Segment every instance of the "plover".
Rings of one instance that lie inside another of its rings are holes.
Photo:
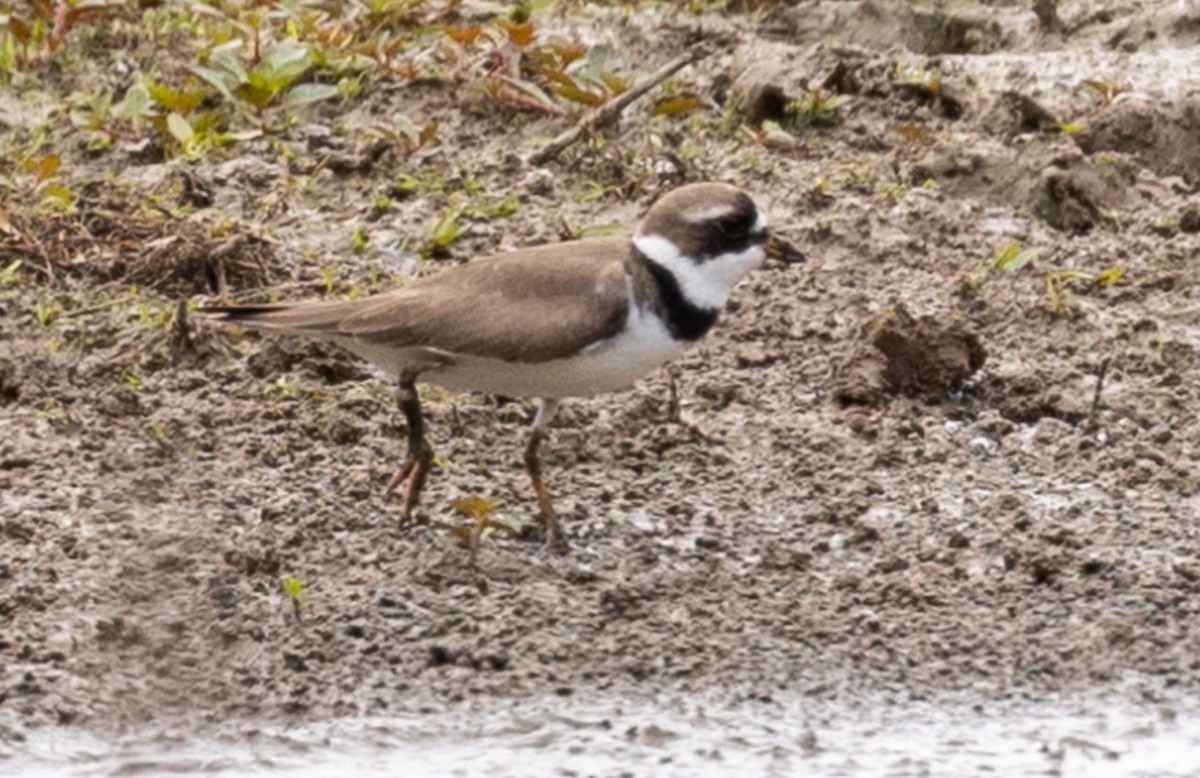
[[[247,327],[330,340],[383,369],[396,383],[397,403],[407,422],[407,457],[387,489],[406,481],[402,517],[411,520],[434,456],[425,434],[417,384],[424,381],[457,391],[476,391],[537,400],[537,409],[523,459],[535,492],[547,545],[564,548],[565,540],[542,477],[538,450],[561,399],[619,390],[679,355],[714,326],[732,288],[767,256],[768,216],[745,191],[722,183],[701,183],[682,186],[662,196],[650,209],[632,239],[590,239],[526,248],[477,260],[419,280],[403,288],[353,300],[201,308],[199,312]]]

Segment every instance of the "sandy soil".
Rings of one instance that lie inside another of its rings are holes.
[[[713,692],[744,700],[793,695],[849,700],[871,693],[918,699],[957,689],[986,699],[1106,687],[1131,678],[1142,696],[1200,690],[1200,361],[1200,166],[1200,85],[1186,77],[1200,39],[1200,9],[1183,2],[1069,2],[1043,25],[1025,3],[918,5],[881,0],[795,3],[727,17],[641,8],[628,23],[595,8],[544,23],[647,68],[702,38],[717,52],[679,78],[715,106],[683,117],[652,117],[639,105],[603,149],[576,148],[541,170],[520,161],[565,126],[562,120],[477,114],[476,100],[435,87],[379,87],[347,105],[321,104],[278,140],[249,142],[195,162],[146,160],[120,149],[63,163],[97,212],[129,214],[146,197],[194,206],[171,231],[225,242],[228,286],[243,299],[312,298],[390,284],[389,273],[433,272],[486,251],[560,239],[563,227],[634,223],[657,193],[681,180],[724,179],[770,197],[778,233],[808,253],[807,265],[766,267],[741,286],[715,332],[675,367],[684,424],[672,418],[665,371],[628,392],[569,404],[544,449],[548,479],[575,549],[563,559],[502,533],[486,534],[476,569],[456,536],[439,527],[401,528],[383,488],[402,451],[402,422],[387,385],[332,347],[170,325],[177,299],[212,294],[212,252],[164,251],[161,234],[81,256],[52,282],[31,271],[0,298],[0,733],[64,722],[96,727],[177,717],[301,720],[446,708],[461,700],[602,691]],[[432,520],[461,523],[449,501],[476,493],[501,501],[498,518],[523,526],[536,519],[518,455],[531,408],[490,398],[425,393],[438,460],[425,505]],[[732,105],[772,113],[764,92],[795,99],[820,83],[850,96],[833,123],[781,132],[729,131]],[[373,152],[367,127],[395,111],[440,122],[440,142],[409,158]],[[59,116],[71,74],[5,101],[3,133],[20,138]],[[454,198],[478,208],[447,258],[421,263],[410,250]],[[425,189],[379,213],[374,194],[405,174]],[[1011,242],[1035,256],[1020,269],[984,271]],[[285,576],[306,583],[301,621],[280,589]],[[516,209],[506,219],[482,214],[508,198]],[[1086,79],[1122,85],[1119,95],[1084,86]],[[15,256],[0,243],[0,268]]]

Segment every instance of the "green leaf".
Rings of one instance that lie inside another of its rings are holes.
[[[192,127],[184,117],[177,113],[170,113],[167,118],[167,127],[172,136],[182,145],[186,145],[194,138],[195,134]]]
[[[994,269],[1006,272],[1015,272],[1030,263],[1036,256],[1036,252],[1032,250],[1021,250],[1018,244],[1012,243],[996,254],[995,260],[993,264]]]
[[[497,75],[492,77],[523,93],[538,103],[546,107],[547,111],[551,113],[562,113],[559,108],[543,90],[531,82],[517,79],[502,75]]]
[[[415,124],[406,114],[398,112],[393,115],[392,119],[395,130],[411,142],[415,143],[419,136],[420,130]]]
[[[286,597],[294,602],[299,603],[303,602],[305,591],[305,585],[303,580],[294,576],[287,576],[281,582],[281,589]]]
[[[22,260],[17,259],[0,271],[0,288],[4,288],[16,285],[18,278],[17,272],[22,264]]]
[[[212,86],[228,101],[235,101],[232,91],[238,84],[236,77],[226,71],[222,71],[197,65],[187,67],[190,71]]]
[[[431,230],[429,238],[433,245],[443,249],[467,231],[458,224],[458,218],[461,214],[461,209],[450,207],[441,217]]]
[[[149,93],[160,106],[170,112],[176,112],[182,114],[187,114],[193,111],[207,94],[207,90],[202,88],[193,90],[176,90],[167,85],[158,83],[148,78],[145,83]]]
[[[282,102],[282,106],[287,109],[294,108],[338,96],[338,89],[336,85],[312,83],[298,84],[288,91]]]
[[[113,110],[113,114],[117,119],[130,120],[144,116],[150,110],[153,101],[149,90],[142,82],[132,86],[127,90],[123,99]]]
[[[274,96],[274,93],[261,84],[257,84],[252,82],[248,82],[240,85],[235,92],[236,96],[242,100],[259,109],[265,108],[271,101]]]
[[[72,191],[66,186],[60,183],[50,183],[41,188],[44,203],[52,207],[65,211],[71,209],[75,201],[75,197]]]
[[[309,69],[312,63],[308,47],[290,42],[284,42],[273,47],[265,53],[261,61],[248,75],[249,83],[274,95],[280,93]]]
[[[209,56],[209,62],[220,68],[234,78],[236,84],[247,83],[248,75],[240,59],[240,52],[243,42],[239,39],[234,39],[214,48]]]
[[[82,129],[95,129],[98,125],[97,118],[93,112],[87,109],[72,109],[69,114],[70,121],[73,125]]]

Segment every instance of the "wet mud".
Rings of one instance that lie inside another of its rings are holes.
[[[608,42],[634,66],[705,37],[717,52],[681,76],[714,107],[658,118],[635,106],[605,145],[579,146],[541,170],[520,162],[564,126],[551,118],[488,120],[431,86],[379,90],[348,106],[323,105],[277,142],[250,142],[194,162],[79,155],[75,176],[113,175],[104,198],[190,200],[196,210],[165,232],[95,198],[110,220],[44,225],[61,262],[51,280],[28,259],[21,280],[0,293],[0,738],[59,723],[97,728],[167,721],[293,721],[452,710],[472,700],[570,699],[581,692],[711,694],[736,702],[792,697],[849,702],[880,694],[915,700],[958,691],[988,700],[1121,687],[1150,702],[1200,689],[1200,326],[1196,82],[1200,10],[1187,3],[1062,2],[1040,19],[1025,3],[917,5],[879,1],[778,3],[758,13],[721,15],[636,9],[627,24],[603,8],[549,21],[567,35]],[[806,265],[768,265],[740,286],[713,333],[679,362],[625,392],[566,404],[543,447],[545,475],[574,548],[565,558],[545,553],[519,531],[537,520],[519,455],[532,408],[500,398],[425,392],[436,461],[423,509],[428,525],[403,528],[383,488],[403,453],[403,424],[389,386],[332,346],[218,331],[177,313],[180,298],[309,299],[368,291],[487,252],[560,239],[566,227],[633,223],[659,192],[684,180],[724,179],[771,198],[775,231],[807,254]],[[441,143],[408,158],[380,154],[363,128],[393,110],[438,120]],[[484,495],[516,533],[486,531],[475,568],[452,525],[466,524],[451,502]],[[411,247],[463,191],[481,208],[461,217],[469,230],[437,259],[421,260]],[[849,100],[809,123],[730,125],[731,113],[767,121],[818,86]],[[442,183],[379,212],[372,194],[404,175]],[[17,221],[0,236],[0,268],[33,250],[20,240],[34,225]],[[30,132],[38,99],[1,131]],[[1033,254],[1020,268],[998,267],[1011,244]],[[304,582],[299,605],[280,589],[286,577]],[[1119,83],[1115,96],[1083,83]],[[507,200],[506,217],[482,215]]]

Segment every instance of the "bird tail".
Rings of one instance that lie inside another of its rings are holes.
[[[310,303],[226,306],[207,306],[196,309],[197,314],[219,322],[235,324],[262,330],[319,336],[337,334],[339,323],[354,311],[347,301],[331,301]]]

